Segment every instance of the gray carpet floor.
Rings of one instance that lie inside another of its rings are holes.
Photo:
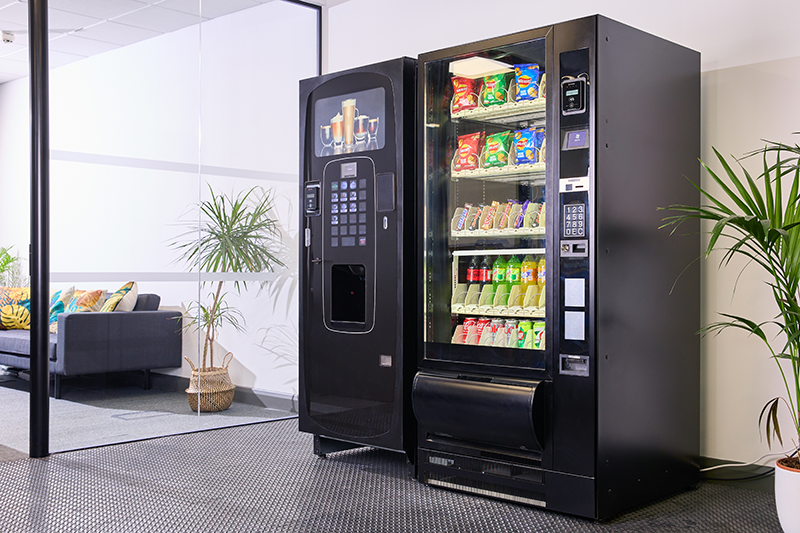
[[[5,533],[30,532],[151,532],[420,533],[623,532],[729,532],[742,533],[781,532],[771,494],[709,483],[601,524],[536,509],[426,486],[410,478],[403,455],[376,449],[356,449],[319,458],[312,454],[312,436],[297,432],[297,420],[284,420],[52,455],[46,459],[26,459],[0,464],[0,487],[4,512],[0,514],[0,531]]]
[[[260,406],[234,402],[230,408],[218,413],[196,413],[190,409],[185,393],[154,389],[146,390],[139,386],[95,387],[72,387],[64,392],[63,400],[50,399],[50,451],[55,452],[176,434],[295,416],[291,413]],[[27,391],[0,386],[0,403],[3,407],[2,428],[0,432],[0,461],[18,459],[11,451],[27,454],[29,450],[29,395]]]

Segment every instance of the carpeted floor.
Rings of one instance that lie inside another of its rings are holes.
[[[634,511],[603,524],[536,509],[425,486],[410,478],[403,455],[375,449],[358,449],[318,458],[312,454],[312,436],[297,432],[297,420],[285,420],[189,434],[53,455],[45,460],[26,459],[0,464],[0,483],[4,512],[0,514],[0,530],[5,533],[38,532],[174,532],[425,533],[607,532],[612,533],[687,532],[778,533],[780,529],[771,494],[704,482],[699,488]]]
[[[56,452],[208,429],[244,424],[294,416],[289,412],[253,405],[234,402],[230,408],[218,413],[203,413],[199,416],[189,408],[185,393],[154,389],[144,390],[141,386],[81,387],[71,385],[60,400],[50,398],[50,451]],[[29,450],[29,392],[0,385],[0,405],[3,405],[2,428],[0,432],[0,461],[18,459],[14,454],[4,452],[4,448],[27,454]]]

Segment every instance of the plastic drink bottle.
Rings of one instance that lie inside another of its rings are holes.
[[[507,264],[502,255],[497,257],[493,265],[492,276],[492,283],[494,292],[497,292],[499,286],[504,285],[508,288],[508,283],[506,278]]]
[[[521,263],[519,259],[516,255],[512,255],[509,259],[507,263],[507,279],[510,287],[521,284]]]
[[[538,265],[534,260],[531,255],[526,255],[521,264],[521,288],[523,295],[529,287],[538,283],[537,276],[538,269]]]
[[[493,267],[491,259],[488,255],[484,256],[483,260],[480,265],[479,274],[479,280],[482,290],[485,285],[492,283],[492,275]]]
[[[479,282],[479,265],[477,256],[473,256],[468,266],[467,273],[467,281],[469,287]]]
[[[545,259],[546,258],[542,257],[538,265],[537,280],[540,291],[540,293],[543,289],[545,284],[545,276],[546,270]]]

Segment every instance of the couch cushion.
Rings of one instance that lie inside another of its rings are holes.
[[[133,311],[134,308],[137,301],[138,289],[136,282],[129,282],[123,286],[108,298],[102,307],[101,312],[124,311]]]
[[[13,304],[0,307],[0,330],[25,330],[30,329],[31,318],[29,310],[21,305]]]
[[[157,311],[159,307],[160,303],[160,296],[156,294],[139,294],[137,300],[136,307],[135,305],[134,311]]]
[[[30,332],[27,330],[8,330],[6,331],[0,331],[0,352],[3,352],[18,355],[29,356],[30,352]],[[49,358],[52,362],[56,360],[56,353],[57,334],[49,334],[50,338],[49,347]]]

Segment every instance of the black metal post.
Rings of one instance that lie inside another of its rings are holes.
[[[49,247],[49,92],[48,29],[48,0],[29,0],[29,22],[31,133],[31,244],[30,269],[31,277],[30,420],[30,440],[29,455],[33,458],[46,457],[49,453]]]

